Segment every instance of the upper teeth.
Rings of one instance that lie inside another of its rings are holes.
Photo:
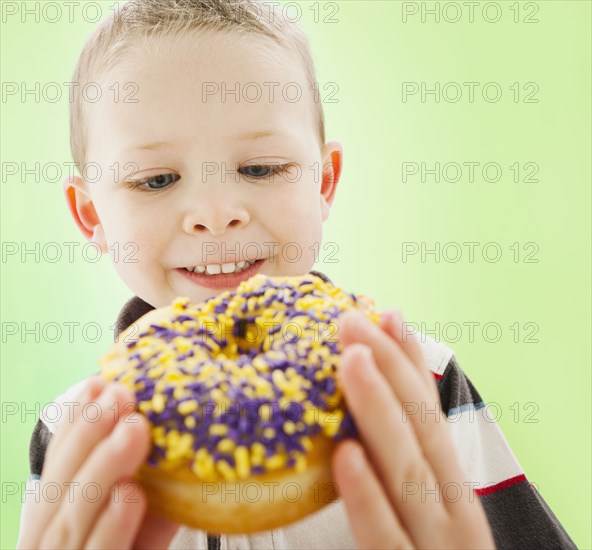
[[[239,272],[247,268],[256,261],[242,261],[234,263],[213,264],[185,267],[189,271],[194,271],[198,273],[205,273],[209,275],[216,275],[222,273],[228,273]]]

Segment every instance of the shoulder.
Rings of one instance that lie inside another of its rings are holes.
[[[155,308],[137,296],[134,296],[125,303],[118,316],[116,321],[115,338],[123,331],[138,319],[148,312]]]
[[[483,406],[483,401],[479,393],[458,363],[454,350],[442,343],[423,333],[416,333],[416,337],[423,352],[426,366],[433,374],[437,384],[443,412],[447,415],[460,412],[468,407],[479,408]]]
[[[48,428],[41,419],[39,419],[33,431],[29,446],[29,457],[30,473],[37,476],[41,476],[45,459],[46,450],[52,435]]]
[[[423,354],[426,366],[434,375],[436,379],[441,379],[444,374],[446,369],[454,355],[454,350],[453,350],[441,342],[437,341],[429,335],[418,332],[415,337],[419,344]]]

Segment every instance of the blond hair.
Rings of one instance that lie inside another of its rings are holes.
[[[85,102],[80,91],[87,83],[97,82],[115,68],[125,62],[126,54],[139,44],[149,45],[150,39],[157,37],[173,37],[196,30],[264,37],[295,53],[302,63],[308,83],[312,90],[316,82],[316,75],[308,38],[298,24],[283,18],[282,11],[275,6],[260,0],[127,0],[102,22],[85,44],[76,65],[72,81],[78,84],[74,87],[70,107],[70,146],[73,159],[79,168],[87,163],[88,130],[85,121]],[[314,114],[320,145],[324,144],[325,137],[323,105],[315,95]]]

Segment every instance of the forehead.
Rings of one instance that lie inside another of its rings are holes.
[[[174,39],[156,39],[133,46],[113,71],[105,77],[101,88],[112,93],[103,95],[98,103],[90,106],[88,114],[90,146],[97,145],[123,148],[128,142],[143,143],[154,140],[168,140],[167,132],[181,139],[202,139],[204,147],[231,131],[240,134],[258,128],[274,127],[283,132],[316,134],[311,91],[304,68],[296,54],[264,37],[230,34],[194,32]]]
[[[241,80],[275,78],[292,80],[304,76],[303,68],[294,52],[261,35],[232,32],[217,32],[209,30],[195,30],[170,37],[149,38],[130,44],[125,57],[126,65],[140,74],[151,74],[155,66],[173,72],[182,71],[192,78]]]

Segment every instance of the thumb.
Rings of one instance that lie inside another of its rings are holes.
[[[152,550],[160,550],[168,548],[172,540],[179,529],[180,525],[155,514],[147,510],[133,545],[133,549]]]

